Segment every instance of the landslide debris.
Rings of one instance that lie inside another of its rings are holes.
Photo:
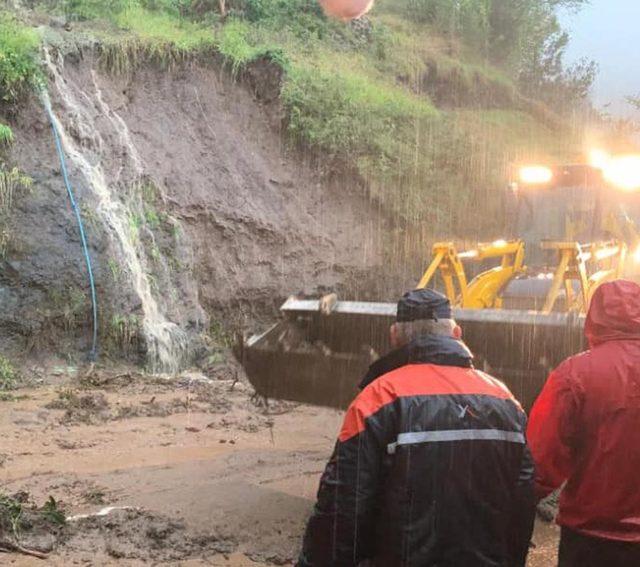
[[[196,533],[189,531],[181,519],[169,517],[134,508],[104,508],[94,514],[68,517],[51,496],[43,506],[38,506],[30,501],[29,493],[22,492],[9,496],[0,494],[0,553],[20,553],[41,558],[72,553],[94,557],[104,556],[115,559],[134,559],[144,561],[162,562],[177,561],[193,558],[204,558],[219,554],[227,555],[236,549],[237,543],[231,536],[208,532]]]
[[[73,381],[58,393],[56,398],[45,405],[45,409],[61,412],[57,420],[66,426],[93,425],[122,419],[164,417],[176,414],[191,413],[211,414],[211,421],[206,425],[208,429],[232,430],[253,433],[273,426],[273,416],[291,411],[296,406],[290,403],[275,401],[268,402],[252,395],[251,387],[238,378],[236,365],[220,365],[215,369],[209,368],[207,372],[217,378],[212,379],[198,372],[185,373],[175,378],[148,375],[138,372],[119,373],[99,370]],[[77,449],[75,445],[66,445],[60,448]]]
[[[45,409],[64,410],[64,414],[62,421],[68,424],[90,424],[97,423],[108,420],[110,416],[108,402],[103,393],[98,392],[86,394],[81,394],[70,389],[65,389],[59,393],[58,399],[51,402],[45,405]]]
[[[230,554],[236,549],[237,543],[234,538],[227,535],[206,532],[196,533],[189,531],[182,520],[161,515],[142,510],[130,508],[131,509],[116,509],[103,515],[97,514],[69,522],[62,551],[88,554],[92,553],[103,554],[111,558],[159,562],[177,561],[220,554]]]
[[[24,491],[11,495],[0,494],[0,553],[15,552],[42,557],[51,552],[60,540],[64,539],[65,534],[66,518],[64,511],[60,509],[55,499],[51,496],[41,507],[30,501],[30,495]]]

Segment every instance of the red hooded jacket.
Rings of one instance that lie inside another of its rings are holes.
[[[587,318],[585,332],[591,348],[586,352],[570,358],[553,371],[532,410],[527,433],[529,445],[536,464],[536,484],[538,495],[542,497],[567,482],[560,499],[559,524],[586,535],[614,540],[640,542],[640,286],[628,281],[616,281],[601,285],[594,295]]]

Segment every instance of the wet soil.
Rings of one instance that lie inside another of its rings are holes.
[[[81,370],[75,378],[56,377],[56,383],[28,389],[0,404],[0,437],[2,441],[0,473],[1,491],[7,495],[24,490],[32,501],[44,503],[52,496],[70,519],[49,545],[52,549],[46,565],[212,565],[247,566],[290,565],[296,557],[304,524],[312,506],[320,474],[333,445],[342,418],[339,411],[292,404],[262,404],[252,398],[251,388],[224,371],[213,381],[198,373],[186,373],[173,380],[146,377],[134,372],[91,372],[88,379]],[[541,523],[537,527],[529,566],[533,567],[553,566],[558,533],[554,525]],[[16,566],[44,565],[39,559],[13,554],[0,554],[1,563]]]
[[[106,187],[89,178],[67,149],[69,174],[83,212],[104,323],[119,321],[124,314],[139,324],[144,312],[141,293],[134,282],[146,278],[164,317],[186,331],[197,349],[199,332],[234,312],[233,328],[259,327],[273,316],[284,297],[297,292],[314,293],[345,288],[345,281],[381,281],[382,250],[389,229],[384,217],[353,180],[335,171],[332,176],[309,165],[282,141],[277,104],[256,92],[250,77],[244,82],[232,77],[216,64],[189,66],[168,71],[147,67],[130,76],[114,76],[104,71],[95,52],[79,48],[58,59],[52,48],[53,69],[62,79],[49,85],[52,105],[64,131],[88,163],[99,164]],[[33,191],[18,201],[11,230],[13,247],[0,265],[0,335],[17,355],[24,352],[75,352],[84,335],[78,332],[89,319],[86,276],[74,218],[68,203],[49,124],[39,101],[34,98],[9,121],[19,142],[12,150],[12,160],[35,181]],[[131,359],[143,353],[134,326],[115,332],[118,351],[131,351]],[[141,268],[127,260],[123,240],[135,249]],[[113,226],[132,224],[134,228],[119,236]],[[114,330],[106,328],[100,330],[104,344]],[[267,84],[255,68],[256,81]],[[104,192],[110,198],[110,208],[106,207]],[[39,226],[38,235],[28,227]]]

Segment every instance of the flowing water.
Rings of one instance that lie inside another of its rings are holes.
[[[44,58],[62,106],[67,127],[52,108],[49,94],[43,91],[42,98],[43,102],[52,115],[70,166],[81,173],[96,201],[96,211],[102,219],[119,251],[119,258],[125,268],[134,291],[140,302],[142,310],[142,330],[146,343],[149,368],[155,372],[176,372],[184,362],[188,349],[188,337],[180,327],[167,319],[163,309],[153,294],[144,250],[142,245],[132,232],[130,224],[132,216],[143,214],[141,197],[132,190],[144,175],[143,164],[125,121],[105,101],[93,74],[93,92],[85,92],[77,85],[71,85],[62,75],[63,63],[62,56],[54,60],[49,50],[45,49]],[[106,174],[102,164],[102,157],[105,153],[106,144],[97,123],[98,118],[108,121],[110,130],[118,134],[118,172],[111,178]],[[78,133],[75,137],[70,135],[70,131]]]

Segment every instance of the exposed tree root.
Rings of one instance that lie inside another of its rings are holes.
[[[24,555],[32,556],[41,559],[46,559],[48,556],[48,554],[44,553],[34,550],[26,548],[16,543],[5,540],[0,540],[0,553],[20,553]]]

